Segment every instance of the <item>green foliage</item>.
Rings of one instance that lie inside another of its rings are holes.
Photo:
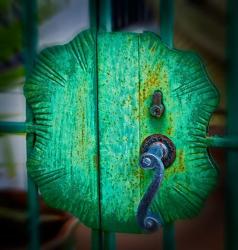
[[[5,91],[14,87],[18,86],[23,83],[24,76],[25,72],[24,67],[21,65],[16,66],[18,67],[13,67],[6,70],[1,73],[0,78],[0,91]],[[21,80],[22,78],[22,82]]]
[[[13,0],[0,0],[0,12],[2,15],[7,13],[5,12],[9,12],[9,11],[11,8]]]
[[[0,26],[0,61],[4,62],[8,61],[11,57],[13,57],[15,53],[19,53],[21,49],[22,45],[22,38],[21,25],[19,21],[16,21],[6,26]]]
[[[22,25],[20,21],[19,14],[19,9],[20,7],[19,0],[0,0],[0,11],[1,15],[0,22],[0,62],[6,65],[8,64],[10,65],[1,70],[0,77],[0,91],[8,89],[20,83],[19,79],[24,77],[24,71],[20,61],[16,62],[13,66],[10,61],[18,54],[22,52],[22,43],[23,39],[22,34]],[[68,2],[67,0],[61,1],[39,1],[39,16],[40,22],[51,16]]]

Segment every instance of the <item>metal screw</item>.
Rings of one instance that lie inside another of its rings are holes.
[[[150,109],[150,111],[151,115],[159,118],[160,117],[161,117],[164,111],[164,106],[162,105],[152,105]]]
[[[152,116],[159,118],[161,117],[164,111],[164,109],[165,109],[163,104],[162,103],[162,93],[159,91],[155,91],[152,98],[152,106],[150,108],[150,112]]]

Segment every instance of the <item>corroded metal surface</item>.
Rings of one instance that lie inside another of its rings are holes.
[[[176,156],[176,149],[172,141],[167,137],[163,135],[159,134],[154,134],[152,135],[147,137],[142,143],[140,150],[140,154],[143,154],[148,151],[152,144],[160,143],[163,145],[165,145],[167,152],[166,151],[166,156],[164,155],[162,159],[163,163],[165,166],[166,167],[170,166],[174,161]]]
[[[159,229],[163,226],[163,221],[158,211],[156,214],[151,213],[150,207],[153,200],[158,191],[164,177],[165,163],[168,167],[174,161],[175,157],[175,148],[172,142],[166,137],[158,134],[147,137],[144,141],[141,148],[140,165],[142,169],[147,170],[154,170],[154,176],[146,192],[143,196],[138,207],[137,214],[137,221],[142,230],[146,232],[152,232]]]
[[[137,230],[137,224],[135,215],[140,199],[140,175],[141,171],[138,167],[139,147],[140,147],[139,128],[140,123],[139,116],[139,64],[138,41],[138,35],[125,33],[101,33],[98,38],[98,71],[99,109],[99,127],[100,149],[101,194],[102,194],[101,206],[102,210],[102,226],[105,230],[129,232],[133,228]]]
[[[98,170],[97,159],[98,157],[97,148],[96,105],[95,66],[95,55],[94,44],[96,40],[94,35],[91,31],[86,31],[77,36],[73,41],[64,46],[58,46],[46,49],[39,56],[37,60],[32,74],[25,85],[25,93],[28,102],[33,111],[34,119],[35,141],[33,152],[27,160],[28,171],[38,185],[41,193],[46,202],[51,206],[70,212],[79,218],[82,222],[91,227],[96,228],[99,226],[97,172]]]
[[[163,115],[164,111],[164,106],[162,102],[162,93],[159,91],[155,91],[152,98],[152,106],[151,104],[150,111],[151,115],[156,117],[159,118]]]
[[[140,104],[141,110],[140,135],[142,140],[152,134],[160,133],[170,138],[176,146],[176,158],[174,162],[165,172],[164,178],[157,196],[156,196],[152,205],[152,211],[159,211],[162,217],[165,222],[171,222],[177,219],[185,218],[189,218],[198,214],[202,206],[204,201],[216,183],[217,175],[217,171],[212,164],[207,151],[206,137],[209,120],[218,103],[218,97],[217,92],[208,77],[203,64],[198,56],[193,53],[169,49],[159,40],[157,36],[151,33],[146,33],[140,37]],[[151,99],[151,94],[156,90],[160,90],[163,94],[163,102],[165,106],[165,112],[159,120],[150,116],[147,109]],[[151,180],[151,173],[145,173],[141,189],[145,191]]]
[[[217,172],[211,161],[207,152],[207,128],[211,115],[218,103],[217,91],[209,79],[201,60],[195,54],[168,49],[157,36],[151,33],[136,34],[128,33],[99,33],[97,40],[97,52],[95,48],[96,39],[90,30],[80,34],[68,44],[47,49],[40,54],[34,70],[25,87],[25,94],[34,114],[35,145],[32,153],[28,160],[28,171],[38,184],[43,197],[50,205],[70,212],[79,218],[85,224],[95,229],[99,227],[99,204],[101,208],[101,220],[103,230],[122,232],[141,232],[136,220],[137,208],[153,177],[153,171],[145,171],[139,168],[140,147],[145,138],[153,134],[163,134],[172,140],[176,148],[176,158],[171,166],[164,171],[164,177],[152,203],[151,212],[160,214],[165,224],[178,219],[189,218],[198,214],[206,198],[216,183]],[[149,113],[152,97],[155,90],[163,93],[164,114],[158,119]],[[95,72],[95,59],[97,55],[98,72]],[[98,85],[94,84],[97,73]]]

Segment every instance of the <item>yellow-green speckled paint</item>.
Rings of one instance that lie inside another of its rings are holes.
[[[46,49],[40,53],[32,73],[25,85],[25,94],[28,102],[33,111],[34,118],[32,130],[35,130],[35,140],[33,152],[27,161],[28,171],[37,184],[44,199],[50,206],[71,212],[89,227],[99,228],[98,188],[97,159],[96,94],[95,77],[95,52],[94,45],[96,41],[95,34],[89,31],[80,34],[70,43],[64,46],[58,46]]]
[[[148,32],[142,34],[126,33],[99,33],[96,40],[94,32],[89,30],[81,33],[69,44],[58,46],[44,50],[39,56],[32,74],[25,86],[25,94],[35,116],[30,129],[35,132],[35,146],[27,164],[29,172],[38,185],[43,197],[49,205],[71,212],[89,227],[98,228],[100,223],[103,230],[121,232],[141,232],[136,221],[136,214],[139,203],[153,177],[153,171],[145,171],[138,166],[140,145],[147,136],[160,133],[170,138],[176,146],[176,160],[165,172],[165,176],[152,205],[152,211],[160,213],[165,224],[178,219],[194,217],[198,213],[209,193],[216,183],[217,171],[211,161],[207,151],[207,128],[211,115],[218,103],[218,94],[210,80],[199,57],[192,53],[171,50],[163,44],[157,35]],[[160,119],[152,117],[149,112],[153,94],[156,89],[163,93],[164,113]]]

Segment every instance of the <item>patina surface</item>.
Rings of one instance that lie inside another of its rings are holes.
[[[35,139],[34,148],[31,155],[27,160],[28,171],[38,185],[41,193],[46,202],[53,207],[68,211],[80,218],[80,220],[89,226],[95,228],[99,227],[98,182],[98,167],[97,160],[98,154],[97,143],[96,106],[95,63],[95,52],[94,45],[96,41],[95,36],[91,31],[80,33],[71,43],[64,46],[58,46],[46,49],[42,51],[36,61],[32,74],[25,85],[25,90],[26,98],[33,111],[34,118],[32,128],[35,133]]]
[[[159,191],[152,205],[153,212],[159,211],[162,217],[166,223],[171,222],[177,219],[188,218],[195,216],[200,211],[205,199],[216,183],[217,175],[217,170],[213,165],[207,151],[206,139],[208,124],[212,113],[218,104],[218,95],[215,88],[209,79],[203,64],[198,56],[194,53],[171,50],[161,43],[157,36],[151,33],[146,33],[140,36],[140,115],[140,135],[141,141],[149,135],[159,133],[165,135],[171,139],[176,147],[176,158],[173,164],[165,170],[164,178]],[[163,94],[163,101],[165,108],[163,116],[159,119],[150,116],[148,110],[151,100],[151,96],[155,90],[160,90]],[[141,183],[141,190],[145,190],[151,181],[152,172],[145,172],[143,181]]]
[[[172,165],[165,169],[163,180],[151,206],[153,214],[160,213],[164,223],[169,223],[177,219],[188,218],[197,215],[209,193],[216,183],[217,171],[212,163],[207,150],[207,128],[211,115],[218,103],[218,94],[210,80],[199,57],[192,53],[171,50],[164,45],[158,37],[152,33],[135,34],[131,33],[99,33],[97,39],[92,31],[84,31],[68,44],[44,50],[39,56],[32,74],[25,86],[25,95],[33,111],[34,117],[30,130],[35,133],[35,142],[34,149],[28,160],[28,170],[38,185],[43,197],[49,205],[71,212],[89,227],[98,228],[100,223],[103,230],[122,232],[141,232],[136,220],[137,208],[153,177],[153,171],[145,171],[139,167],[140,147],[145,138],[153,134],[162,134],[172,140],[176,148],[176,157]],[[164,111],[160,118],[151,116],[150,109],[154,91],[162,91]]]

